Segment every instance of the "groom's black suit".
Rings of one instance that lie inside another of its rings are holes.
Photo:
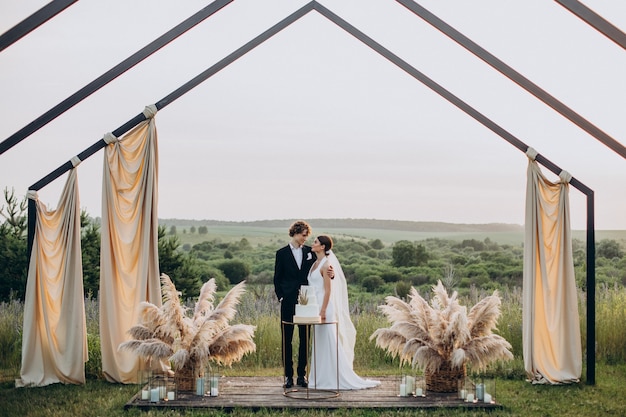
[[[302,263],[299,269],[291,248],[288,244],[276,252],[274,283],[276,295],[281,302],[281,321],[292,323],[299,291],[301,285],[307,285],[308,273],[316,258],[309,246],[302,246]],[[283,361],[285,377],[293,377],[293,352],[292,345],[294,326],[285,324],[282,328],[284,341],[283,346]],[[305,377],[307,361],[306,325],[298,325],[300,343],[298,355],[297,373],[298,377]]]

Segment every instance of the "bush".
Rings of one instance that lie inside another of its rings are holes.
[[[219,263],[218,267],[224,274],[231,284],[236,284],[242,281],[250,274],[250,270],[249,266],[245,263],[241,261],[237,260],[230,260]]]
[[[372,275],[367,277],[362,280],[361,285],[369,292],[375,292],[380,288],[384,286],[385,282],[381,277],[376,275]]]
[[[399,271],[395,270],[389,270],[391,271],[386,271],[381,273],[380,275],[383,280],[388,283],[393,282],[397,282],[401,280],[402,280],[403,276]]]
[[[403,281],[398,281],[395,288],[396,295],[397,297],[402,299],[406,299],[409,293],[411,288],[411,284],[407,282]]]

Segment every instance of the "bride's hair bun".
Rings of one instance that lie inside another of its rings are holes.
[[[317,237],[317,238],[320,243],[320,244],[325,246],[325,251],[326,255],[328,255],[333,246],[333,242],[330,236],[326,235],[321,235]]]

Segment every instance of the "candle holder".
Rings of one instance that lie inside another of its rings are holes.
[[[137,382],[138,390],[140,394],[139,398],[143,401],[150,401],[150,390],[149,386],[151,378],[152,378],[152,374],[151,370],[147,368],[145,363],[142,363],[137,373]]]
[[[464,401],[469,403],[473,403],[477,402],[476,386],[477,384],[472,380],[468,378],[464,378],[465,396]]]
[[[203,396],[206,394],[207,390],[207,380],[206,380],[204,372],[200,372],[196,378],[195,381],[195,392],[197,396]]]
[[[496,396],[496,378],[482,378],[481,382],[483,387],[484,392],[483,393],[482,398],[478,398],[479,401],[489,404],[495,404]]]
[[[209,365],[205,368],[206,386],[207,394],[211,397],[217,397],[219,394],[219,374],[218,367],[214,368]]]
[[[166,381],[167,375],[163,373],[153,371],[148,385],[150,393],[149,401],[153,403],[157,403],[165,400],[166,396]]]
[[[210,365],[206,365],[201,371],[196,379],[196,395],[200,396],[204,396],[215,397],[219,395],[219,375]]]
[[[414,388],[414,395],[416,398],[425,397],[427,393],[426,384],[425,378],[421,377],[415,377]]]
[[[408,397],[409,395],[407,380],[407,375],[403,373],[400,378],[399,380],[398,389],[398,396],[401,397]]]
[[[483,377],[477,377],[475,381],[475,386],[476,400],[481,402],[484,400],[485,386]]]
[[[466,376],[458,380],[457,397],[460,400],[465,401],[469,393],[475,394],[473,387],[473,382]]]
[[[173,401],[177,399],[178,399],[178,385],[176,379],[171,377],[166,377],[164,383],[165,381],[165,396],[164,400],[167,401]]]

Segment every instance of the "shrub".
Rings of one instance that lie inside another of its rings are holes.
[[[399,281],[396,285],[395,289],[396,295],[398,298],[402,299],[406,299],[409,293],[411,288],[410,284],[404,281]]]
[[[231,284],[236,284],[242,281],[250,274],[250,270],[249,266],[245,263],[241,261],[237,260],[229,260],[220,263],[218,267],[224,274],[228,279]]]
[[[385,284],[384,280],[379,276],[375,275],[372,275],[367,277],[362,280],[361,285],[369,292],[375,292]]]

